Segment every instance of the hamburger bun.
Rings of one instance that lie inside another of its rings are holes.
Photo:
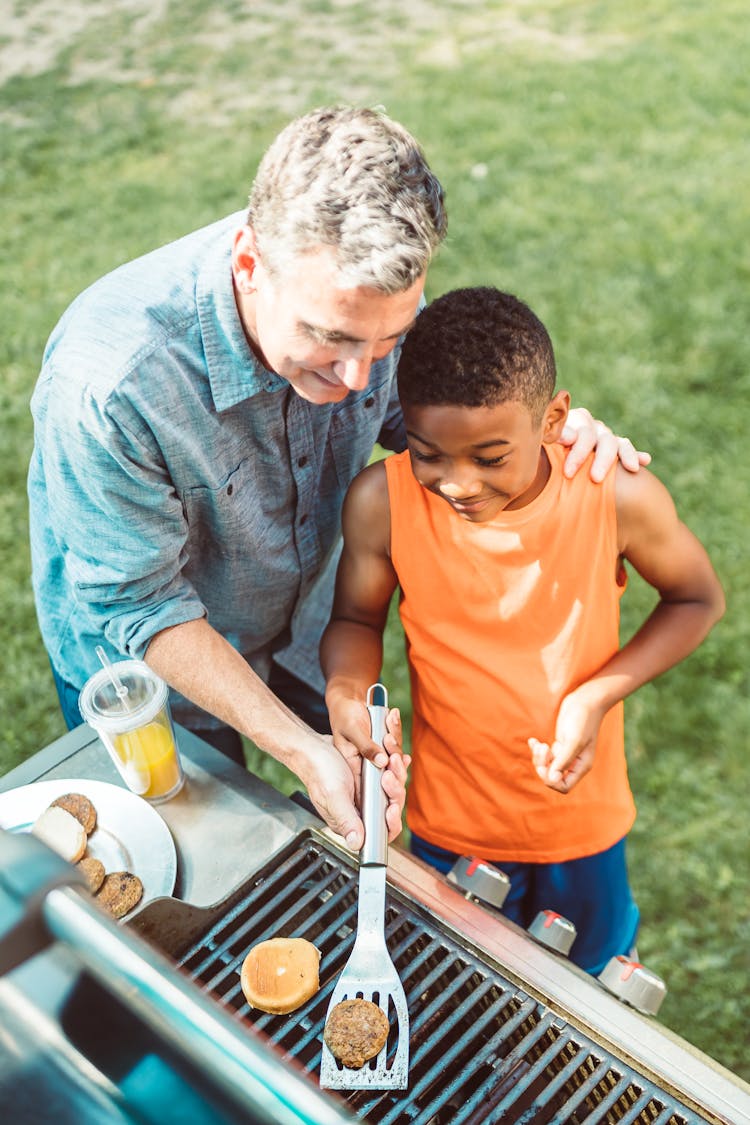
[[[87,846],[87,835],[81,824],[72,814],[60,807],[49,807],[39,816],[30,831],[67,861],[74,864],[82,858]]]
[[[324,1041],[333,1055],[348,1069],[360,1069],[370,1059],[378,1055],[388,1039],[390,1021],[380,1007],[371,1001],[356,998],[343,1001],[333,1007],[324,1029]]]
[[[262,941],[253,947],[244,959],[241,970],[241,988],[250,1007],[274,1014],[286,1014],[298,1008],[319,990],[319,970],[320,952],[312,943],[302,938],[286,938],[280,937]]]

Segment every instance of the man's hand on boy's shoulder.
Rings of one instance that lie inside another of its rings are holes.
[[[630,438],[617,436],[603,422],[596,420],[586,408],[580,407],[570,409],[559,442],[571,448],[565,460],[564,472],[567,477],[572,477],[585,462],[591,451],[596,450],[590,473],[592,480],[602,482],[613,463],[619,459],[624,468],[634,473],[651,462],[651,454],[636,450]]]

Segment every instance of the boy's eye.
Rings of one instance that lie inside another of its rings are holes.
[[[498,466],[504,463],[507,458],[507,455],[501,455],[497,457],[488,459],[482,458],[476,458],[476,463],[483,467],[489,467]]]
[[[437,461],[439,459],[439,455],[434,453],[426,453],[413,448],[410,448],[410,452],[414,459],[419,461],[428,463]]]

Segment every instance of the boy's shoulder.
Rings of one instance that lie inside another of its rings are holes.
[[[619,463],[615,469],[615,504],[620,542],[627,543],[634,534],[643,535],[651,531],[656,532],[663,527],[664,521],[670,521],[674,516],[676,507],[668,489],[651,471],[642,466],[637,473],[629,472]]]
[[[368,465],[357,474],[349,487],[347,495],[347,501],[358,505],[388,504],[388,493],[385,460],[381,459]]]
[[[621,509],[625,512],[629,510],[647,510],[653,506],[658,506],[662,499],[669,496],[668,488],[648,469],[642,466],[636,473],[626,470],[619,461],[614,467],[614,484],[616,505],[619,513]]]

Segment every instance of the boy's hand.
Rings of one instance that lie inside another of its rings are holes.
[[[594,482],[601,482],[614,462],[618,459],[629,472],[637,472],[640,467],[651,463],[651,454],[636,450],[629,439],[616,435],[602,422],[594,419],[586,408],[571,408],[559,441],[571,449],[564,463],[564,472],[567,477],[573,477],[594,448],[595,455],[590,474]]]
[[[546,785],[562,793],[568,793],[591,769],[594,763],[596,741],[603,713],[585,702],[584,693],[585,685],[563,698],[557,717],[554,742],[551,746],[534,738],[528,740],[534,766],[538,775]]]
[[[386,733],[382,747],[370,738],[370,720],[366,705],[360,701],[346,700],[329,709],[334,745],[349,766],[354,777],[357,803],[359,803],[362,758],[366,757],[382,770],[381,783],[389,801],[386,811],[386,821],[390,840],[394,840],[401,830],[403,809],[405,803],[407,770],[411,760],[410,756],[402,754],[402,731],[400,713],[397,708],[390,709],[386,718]]]
[[[339,751],[348,757],[354,754],[368,758],[379,768],[384,768],[388,763],[389,755],[402,753],[402,732],[399,708],[390,708],[386,718],[386,734],[382,746],[372,740],[370,733],[370,719],[366,704],[357,700],[348,699],[337,702],[335,706],[329,705],[329,715],[334,743]]]

